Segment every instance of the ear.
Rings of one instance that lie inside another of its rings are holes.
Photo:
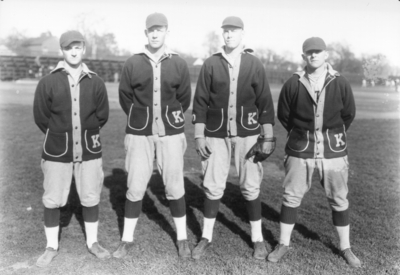
[[[83,47],[83,56],[86,52],[86,46],[84,42]]]
[[[325,60],[329,57],[329,53],[327,51],[323,51],[325,52],[324,55]]]
[[[146,28],[144,31],[145,36],[147,37],[148,36],[148,32]]]
[[[304,53],[302,54],[301,54],[303,61],[307,61],[306,56]]]

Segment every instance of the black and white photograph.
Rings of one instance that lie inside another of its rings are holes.
[[[145,0],[0,0],[0,274],[59,274],[68,275],[147,274],[316,275],[399,275],[400,270],[400,1],[396,0],[283,0]]]

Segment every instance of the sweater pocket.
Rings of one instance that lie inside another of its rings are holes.
[[[219,109],[213,109],[209,108],[207,112],[206,129],[207,131],[211,132],[215,132],[219,130],[222,126],[224,122],[224,119],[223,108]]]
[[[138,131],[144,130],[147,126],[149,121],[149,107],[135,107],[132,103],[132,105],[130,109],[128,120],[128,127],[131,129]]]
[[[68,149],[68,136],[67,132],[63,133],[57,133],[53,132],[48,129],[46,133],[45,140],[43,146],[44,153],[47,155],[55,158],[64,156],[67,153]]]
[[[344,124],[343,127],[332,129],[327,129],[326,134],[327,138],[329,147],[331,151],[336,153],[345,151],[347,147],[347,142],[345,128]]]
[[[247,107],[241,106],[240,123],[243,128],[247,130],[254,130],[258,128],[259,128],[260,124],[258,122],[258,109],[254,106]]]
[[[288,148],[293,151],[297,152],[301,152],[305,151],[308,147],[310,142],[309,137],[309,130],[305,131],[300,129],[294,128],[290,131],[287,143]]]
[[[165,116],[167,121],[169,125],[176,129],[179,129],[184,127],[185,123],[185,119],[183,111],[181,106],[179,103],[179,106],[169,106],[167,105],[165,109]]]
[[[102,147],[100,139],[99,128],[96,129],[86,130],[85,129],[84,136],[85,146],[88,152],[95,154],[101,153],[102,149]]]

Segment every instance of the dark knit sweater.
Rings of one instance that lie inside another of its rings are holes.
[[[67,73],[62,70],[58,70],[40,79],[35,92],[33,112],[35,122],[42,132],[46,134],[42,155],[42,159],[60,162],[73,162],[72,114],[71,107],[72,100]],[[80,119],[81,123],[82,157],[83,161],[100,158],[101,156],[101,147],[98,147],[96,152],[89,150],[91,141],[90,135],[98,135],[100,128],[104,126],[108,119],[109,109],[107,93],[105,85],[102,79],[94,74],[87,74],[80,80]]]
[[[325,158],[332,158],[341,157],[347,155],[347,148],[346,133],[355,116],[356,110],[354,98],[351,87],[346,79],[337,73],[333,75],[328,73],[324,85],[325,93],[325,101],[323,115],[323,122],[322,129],[316,129],[315,124],[315,113],[314,109],[316,104],[304,85],[299,81],[300,76],[296,73],[283,85],[279,98],[277,116],[283,126],[288,132],[288,138],[285,150],[288,155],[303,158],[314,158],[315,142],[315,131],[321,130],[323,134],[324,150],[324,154]],[[336,148],[338,134],[343,142],[339,143],[340,147]]]
[[[144,54],[135,54],[127,60],[124,66],[119,87],[119,96],[120,104],[123,110],[128,116],[128,122],[126,129],[126,134],[143,135],[152,135],[153,107],[153,70],[148,57]],[[184,121],[175,122],[173,113],[177,111],[182,111],[182,115],[190,106],[191,95],[190,76],[186,62],[176,54],[172,54],[161,61],[161,96],[162,120],[165,126],[165,131],[166,135],[174,135],[184,132]]]
[[[204,63],[201,69],[196,89],[193,105],[193,123],[205,123],[205,136],[222,138],[227,137],[229,97],[230,87],[228,63],[220,52],[208,58]],[[249,113],[257,113],[255,119],[260,124],[270,124],[274,125],[274,108],[270,90],[263,65],[256,57],[246,52],[242,54],[237,85],[236,113],[237,131],[237,135],[242,137],[259,134],[260,132],[260,127],[252,125],[247,125],[247,118]]]

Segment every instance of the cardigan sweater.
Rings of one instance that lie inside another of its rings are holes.
[[[153,134],[152,131],[154,119],[162,119],[165,129],[165,135],[173,135],[183,133],[185,123],[184,112],[189,108],[191,97],[191,90],[189,70],[186,62],[176,54],[170,52],[164,54],[160,61],[161,71],[160,90],[153,91],[154,83],[153,68],[148,57],[145,53],[135,54],[126,61],[122,73],[119,88],[119,99],[121,107],[128,117],[126,129],[126,134],[142,135],[149,136]],[[161,118],[157,117],[153,119],[153,92],[161,93]]]
[[[324,158],[335,158],[347,155],[347,147],[346,132],[349,128],[355,116],[356,110],[354,98],[351,88],[347,80],[327,64],[328,70],[323,88],[318,94],[324,93],[324,95],[313,98],[309,86],[305,80],[304,73],[296,73],[283,85],[279,98],[277,116],[283,126],[288,132],[288,136],[285,151],[287,155],[302,158],[318,158],[317,146],[323,141],[323,154]],[[317,110],[319,104],[323,105],[322,122],[322,128],[316,127],[316,120],[320,118],[319,112]]]
[[[236,117],[229,117],[228,113],[229,103],[229,97],[231,92],[229,69],[230,65],[221,52],[214,54],[205,61],[201,69],[197,84],[193,105],[193,123],[204,123],[205,127],[204,136],[223,138],[229,136],[228,125],[228,120],[237,122],[237,136],[244,137],[260,133],[260,124],[270,124],[274,125],[274,108],[271,93],[264,68],[260,60],[251,54],[252,50],[245,49],[241,56],[240,67],[237,81],[236,100]]]
[[[82,64],[84,68],[79,80],[79,112],[72,112],[72,104],[71,89],[67,73],[61,66],[57,66],[51,73],[40,80],[36,89],[34,99],[33,113],[35,122],[41,131],[46,134],[42,154],[42,159],[59,162],[73,162],[74,148],[73,130],[80,132],[80,137],[82,149],[82,161],[84,161],[101,158],[101,154],[102,148],[99,135],[100,128],[104,126],[108,119],[109,111],[107,92],[103,80],[94,73],[88,70],[85,64]],[[79,115],[81,129],[73,129],[73,125],[72,120],[75,115]]]

